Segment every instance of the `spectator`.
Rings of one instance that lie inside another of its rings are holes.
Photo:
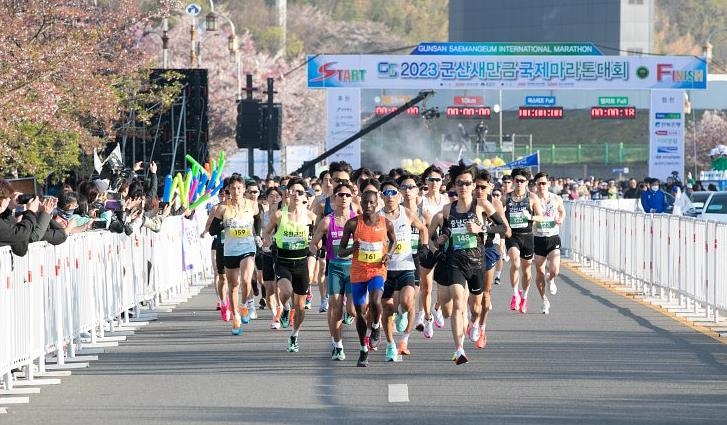
[[[0,180],[0,246],[10,246],[14,254],[20,256],[24,256],[27,252],[31,236],[37,220],[37,213],[40,203],[38,197],[34,197],[24,206],[18,204],[17,199],[20,193],[15,192],[10,183],[6,180]],[[18,208],[20,215],[20,220],[16,220],[16,208]]]
[[[713,183],[709,183],[707,189],[708,191],[712,191],[716,192],[718,191],[717,186]]]
[[[642,191],[639,189],[637,180],[635,178],[631,178],[628,182],[628,186],[623,195],[623,199],[640,199]]]
[[[610,199],[619,199],[619,190],[614,180],[609,180],[607,188],[607,198]]]
[[[686,195],[682,193],[680,188],[677,184],[672,188],[672,192],[675,198],[672,214],[681,216],[686,211],[694,207],[690,200]]]
[[[667,205],[665,193],[660,190],[659,180],[654,178],[650,183],[650,189],[642,193],[641,200],[642,207],[646,213],[664,213]]]
[[[53,245],[58,245],[66,241],[67,235],[63,228],[56,222],[52,220],[52,215],[56,207],[58,199],[54,197],[44,197],[39,207],[37,214],[37,220],[30,238],[30,242],[45,241]]]

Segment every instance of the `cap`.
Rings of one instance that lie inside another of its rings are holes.
[[[108,191],[110,184],[109,180],[105,179],[98,179],[94,181],[94,184],[99,192],[99,193],[103,193],[107,191]]]

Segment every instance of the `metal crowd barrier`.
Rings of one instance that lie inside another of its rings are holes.
[[[9,247],[0,247],[0,381],[6,390],[13,387],[12,369],[24,368],[26,379],[32,379],[33,370],[44,371],[46,357],[55,356],[60,366],[67,357],[74,357],[81,344],[82,337],[89,337],[92,343],[104,335],[104,331],[129,322],[130,314],[140,316],[142,307],[151,309],[160,302],[174,298],[186,292],[191,286],[204,284],[211,278],[210,239],[199,239],[206,219],[203,209],[199,209],[192,220],[172,216],[165,220],[159,234],[144,229],[130,236],[105,232],[90,232],[74,235],[61,245],[52,246],[44,242],[30,244],[28,255],[21,257],[13,255]]]
[[[727,311],[727,224],[664,214],[649,214],[613,209],[587,202],[564,202],[567,214],[561,233],[562,245],[566,255],[574,260],[594,268],[596,272],[646,295],[677,303],[687,309],[717,322],[721,311]]]

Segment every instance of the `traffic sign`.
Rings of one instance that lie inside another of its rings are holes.
[[[186,12],[189,16],[194,17],[198,16],[201,12],[202,9],[198,4],[192,3],[188,5],[187,6],[185,10]]]
[[[598,106],[628,106],[628,97],[624,96],[608,96],[606,97],[598,97]]]

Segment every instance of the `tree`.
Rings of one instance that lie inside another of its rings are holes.
[[[711,160],[709,156],[709,151],[713,148],[720,144],[727,145],[727,117],[723,111],[704,111],[696,126],[696,160],[697,168],[701,170],[707,170],[711,169]],[[686,156],[685,161],[688,170],[692,170],[694,163],[694,151],[693,147],[695,130],[692,125],[689,125],[686,137]]]

